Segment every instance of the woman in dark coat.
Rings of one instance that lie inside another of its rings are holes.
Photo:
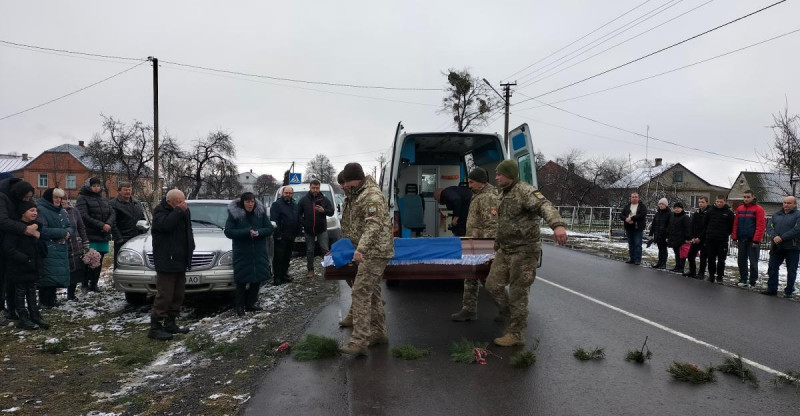
[[[273,227],[261,202],[256,199],[253,193],[246,192],[237,200],[233,200],[228,207],[228,216],[224,232],[227,237],[232,239],[234,279],[236,285],[235,306],[237,315],[242,316],[245,311],[257,311],[262,309],[256,305],[260,284],[271,277],[271,269],[267,249],[267,237],[273,234]]]
[[[38,220],[42,225],[40,240],[47,246],[47,254],[44,260],[44,267],[43,272],[37,284],[39,290],[40,306],[46,310],[57,306],[57,289],[69,286],[70,276],[68,250],[68,242],[73,230],[65,211],[61,208],[61,201],[65,194],[63,190],[56,188],[50,188],[45,191],[38,202]]]
[[[68,245],[70,280],[67,292],[67,300],[75,300],[76,285],[85,281],[85,265],[82,258],[84,254],[89,248],[89,242],[84,224],[79,211],[65,198],[62,201],[62,207],[65,211],[72,227],[74,231],[70,236]]]
[[[658,203],[658,209],[655,214],[649,230],[649,236],[652,241],[655,242],[658,248],[658,262],[651,267],[658,269],[665,269],[668,256],[667,241],[667,236],[670,219],[673,215],[669,208],[667,198],[661,198]]]
[[[691,237],[691,220],[684,210],[682,202],[675,202],[673,205],[673,215],[670,219],[667,240],[668,244],[673,250],[675,257],[675,268],[669,270],[674,272],[683,273],[686,259],[680,257],[680,249],[683,244],[690,243]]]
[[[91,177],[80,190],[76,206],[80,213],[86,229],[86,233],[89,240],[90,248],[98,251],[101,255],[100,266],[96,268],[86,268],[86,279],[82,285],[92,291],[97,291],[97,286],[102,266],[103,256],[109,252],[109,242],[111,238],[111,231],[115,224],[116,215],[107,198],[103,197],[101,193],[101,181],[97,178]]]

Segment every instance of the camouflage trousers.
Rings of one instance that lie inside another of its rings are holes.
[[[473,313],[477,312],[477,308],[479,292],[481,284],[479,279],[465,279],[464,284],[463,298],[462,305],[463,309]]]
[[[486,289],[501,312],[508,310],[510,318],[506,331],[522,338],[527,327],[529,290],[535,279],[540,250],[509,253],[504,253],[502,249],[495,252],[495,257],[485,284]],[[505,288],[507,284],[509,288],[507,293]]]
[[[372,337],[386,334],[384,303],[381,297],[381,282],[384,270],[390,259],[367,259],[359,264],[352,290],[352,303],[351,307],[353,318],[353,328],[350,341],[362,347],[367,347]]]

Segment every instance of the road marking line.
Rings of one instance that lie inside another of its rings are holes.
[[[736,357],[739,355],[724,349],[663,325],[617,307],[597,299],[545,279],[539,276],[535,279],[546,283],[600,305],[662,330],[695,343],[709,348],[732,357]],[[742,361],[752,366],[774,375],[788,377],[784,373],[749,359],[742,357]]]

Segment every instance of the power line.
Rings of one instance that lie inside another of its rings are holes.
[[[586,78],[555,89],[538,95],[523,101],[516,103],[517,104],[528,101],[535,98],[540,98],[544,96],[570,87],[600,76],[657,54],[692,40],[709,33],[749,17],[787,1],[788,0],[781,0],[772,4],[760,9],[708,30],[683,40],[640,57]]]
[[[607,88],[595,91],[585,94],[551,102],[551,104],[557,104],[582,98],[623,87],[651,79],[704,63],[729,55],[782,38],[786,36],[800,32],[800,28],[791,31],[733,50],[708,58],[689,64],[656,74]],[[515,111],[522,111],[541,108],[548,106],[545,104],[537,106],[519,109]],[[522,93],[518,92],[518,94],[532,98]]]
[[[69,93],[40,104],[0,118],[0,121],[10,118],[41,107],[57,101],[80,92],[109,80],[125,73],[132,70],[137,67],[146,63],[148,61],[143,61],[127,69],[122,71],[96,82],[91,84]]]
[[[522,88],[535,84],[545,79],[549,78],[606,52],[654,30],[702,7],[714,1],[715,0],[709,0],[697,6],[668,20],[624,40],[597,53],[583,59],[575,63],[550,74],[541,74],[542,76],[524,83],[521,87]],[[581,55],[590,50],[586,50],[580,54],[574,56],[568,60],[563,62],[555,67],[551,68],[551,70],[556,68]]]
[[[44,50],[32,49],[25,47],[17,46],[10,44],[0,43],[0,46],[24,51],[28,52],[32,52],[65,57],[86,60],[100,62],[107,62],[111,63],[128,65],[130,63],[127,61],[121,61],[117,59],[98,58],[96,57],[77,55],[72,55],[67,53],[55,52]]]
[[[539,68],[524,75],[519,79],[525,79],[530,77],[541,71],[547,72],[564,64],[591,50],[640,25],[666,11],[680,4],[683,0],[679,0],[676,4],[675,0],[671,0],[666,3],[650,11],[600,37],[557,59]]]
[[[19,43],[2,40],[0,40],[0,43],[21,47],[40,50],[43,51],[58,52],[70,54],[111,59],[134,61],[148,61],[144,58],[136,58],[119,56],[98,54],[74,51],[62,49],[50,48],[38,46]]]
[[[514,76],[520,73],[549,58],[559,52],[567,48],[591,35],[602,29],[617,20],[632,12],[642,6],[648,3],[653,0],[647,0],[642,3],[629,10],[604,24],[576,40],[561,48],[551,53],[543,58],[508,76],[502,79],[509,79]]]

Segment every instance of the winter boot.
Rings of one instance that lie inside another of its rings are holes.
[[[306,276],[306,278],[312,278],[316,275],[315,274],[314,270],[308,270]]]
[[[388,344],[389,341],[388,336],[386,333],[382,333],[384,334],[373,335],[370,339],[369,346],[379,345],[384,344]]]
[[[162,320],[156,317],[151,317],[151,322],[150,329],[148,333],[148,338],[164,341],[173,339],[173,335],[164,328]]]
[[[339,347],[339,351],[344,354],[352,355],[357,356],[365,356],[369,353],[366,347],[362,347],[352,342],[347,344]]]
[[[494,339],[494,343],[499,346],[508,347],[519,345],[524,345],[525,341],[523,337],[516,335],[512,333],[507,333],[502,337]]]
[[[467,310],[462,308],[459,312],[450,315],[452,321],[461,322],[477,320],[477,313],[472,311]]]
[[[185,334],[190,332],[189,328],[185,327],[179,327],[176,322],[176,317],[167,317],[165,321],[164,328],[165,331],[171,334]]]
[[[75,294],[77,285],[75,284],[70,284],[67,289],[67,299],[68,301],[72,301],[76,300],[76,298]]]
[[[50,326],[47,322],[43,320],[42,316],[39,310],[32,310],[28,312],[30,316],[30,321],[39,326],[39,328],[44,329],[48,329],[51,327]]]
[[[20,310],[16,312],[19,317],[19,320],[16,325],[16,328],[28,330],[34,330],[39,329],[39,326],[33,322],[29,319],[28,310]]]
[[[347,313],[349,314],[343,318],[338,324],[339,326],[344,328],[353,326],[353,317],[351,313]]]
[[[245,311],[258,312],[264,309],[258,305],[259,283],[251,283],[249,288],[247,288],[245,295]]]

